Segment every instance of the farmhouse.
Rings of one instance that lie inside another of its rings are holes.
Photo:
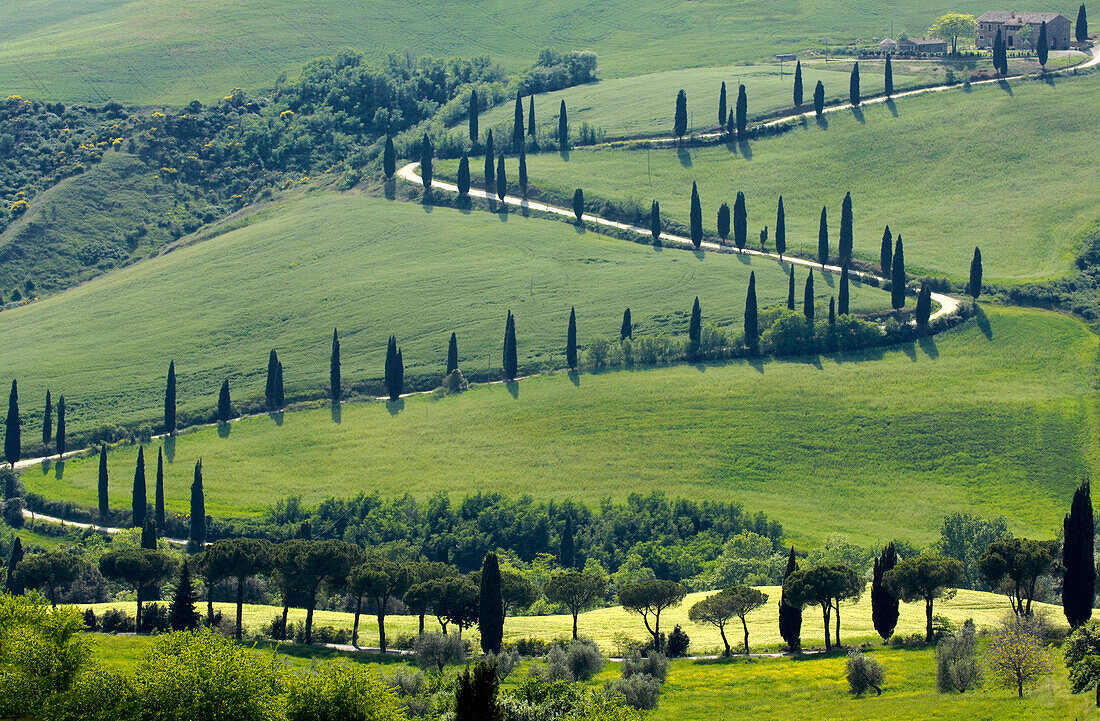
[[[947,51],[947,43],[943,40],[928,38],[905,38],[897,42],[897,48],[898,52],[908,54],[945,54]]]
[[[1049,50],[1065,50],[1070,48],[1070,40],[1072,25],[1071,21],[1059,13],[1047,12],[987,12],[977,18],[978,28],[976,42],[977,48],[991,48],[999,29],[1009,49],[1018,48],[1025,44],[1018,37],[1020,30],[1027,25],[1031,29],[1030,42],[1031,46],[1036,45],[1043,21],[1047,23],[1047,36]]]

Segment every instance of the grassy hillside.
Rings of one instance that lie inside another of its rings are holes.
[[[624,308],[631,307],[638,333],[685,332],[694,296],[702,297],[708,322],[740,324],[749,271],[756,269],[761,307],[786,301],[786,269],[773,262],[748,263],[730,254],[695,255],[681,250],[652,248],[577,230],[561,222],[428,207],[353,194],[319,193],[293,201],[244,228],[145,261],[31,305],[0,313],[0,367],[19,380],[28,440],[37,437],[46,387],[67,397],[70,432],[110,423],[160,422],[167,361],[175,358],[180,379],[181,411],[212,410],[221,381],[228,377],[237,400],[262,398],[269,349],[277,347],[285,369],[287,395],[316,394],[326,387],[332,327],[341,329],[343,380],[348,384],[381,377],[387,336],[396,333],[403,348],[407,374],[442,374],[450,332],[458,333],[460,359],[467,372],[499,368],[505,316],[510,308],[517,316],[520,365],[562,364],[569,309],[576,306],[581,339],[618,333]],[[888,293],[860,287],[853,296],[854,308],[888,308]],[[816,285],[822,301],[835,291],[821,281]]]
[[[569,198],[581,186],[588,198],[601,198],[648,209],[653,198],[659,199],[663,215],[687,225],[691,184],[698,181],[706,228],[714,232],[717,207],[743,189],[748,199],[750,238],[764,225],[774,226],[777,197],[784,195],[788,244],[815,254],[820,208],[829,205],[832,246],[835,253],[841,199],[850,190],[855,204],[855,254],[876,264],[884,225],[904,235],[907,266],[964,280],[975,245],[982,246],[986,280],[1023,281],[1062,275],[1069,270],[1083,234],[1099,217],[1093,191],[1100,178],[1094,108],[1100,101],[1100,74],[1078,79],[1016,83],[1009,93],[993,85],[951,91],[897,101],[893,110],[882,104],[869,105],[857,114],[847,111],[828,114],[824,129],[812,120],[785,135],[744,144],[697,149],[611,150],[574,150],[565,162],[556,152],[527,157],[531,183]]]
[[[746,86],[750,119],[790,107],[793,101],[793,64],[787,62],[781,77],[779,65],[737,65],[669,71],[605,80],[536,96],[536,121],[546,136],[554,137],[561,100],[565,99],[570,123],[575,133],[582,123],[604,130],[608,138],[671,135],[674,103],[678,90],[685,89],[695,132],[715,128],[718,123],[717,112],[720,84],[726,81],[728,110],[734,108],[739,83]],[[851,60],[828,63],[807,63],[803,65],[805,102],[811,102],[814,85],[819,80],[825,85],[827,101],[848,98]],[[895,89],[900,90],[910,86],[942,81],[944,73],[940,66],[925,62],[909,63],[895,62],[893,68]],[[861,91],[865,96],[883,92],[883,62],[861,61]],[[512,126],[513,105],[506,103],[483,115],[483,124]]]
[[[0,284],[6,298],[10,287],[26,278],[32,278],[40,290],[50,290],[97,275],[134,257],[140,257],[166,245],[171,240],[167,228],[145,222],[154,217],[168,225],[172,222],[176,203],[169,189],[157,183],[155,173],[133,155],[108,152],[101,162],[82,174],[66,180],[38,196],[25,216],[8,227],[0,237],[0,250],[7,258],[0,272]]]
[[[922,34],[938,14],[949,9],[977,14],[986,10],[1011,9],[1012,2],[965,0],[949,8],[903,0],[743,0],[732,7],[721,0],[616,0],[599,3],[570,0],[555,3],[495,0],[446,3],[435,0],[380,0],[368,4],[353,0],[245,0],[229,3],[206,0],[29,0],[1,0],[0,13],[13,20],[0,29],[0,90],[49,99],[183,104],[196,98],[206,101],[220,97],[234,87],[254,89],[270,86],[281,71],[292,71],[308,60],[351,45],[375,56],[410,49],[418,55],[463,56],[487,54],[514,70],[530,66],[541,47],[596,50],[604,77],[622,77],[668,69],[723,65],[735,60],[769,59],[776,53],[821,47],[826,36],[832,44],[896,33]],[[1049,6],[1073,18],[1077,5]]]
[[[597,642],[608,656],[617,650],[615,635],[620,632],[635,640],[645,640],[648,635],[640,617],[616,605],[584,612],[578,619],[578,633]],[[981,628],[993,627],[1009,610],[1007,599],[1000,594],[961,590],[952,601],[936,602],[935,611],[959,626],[969,617]],[[721,637],[714,626],[698,626],[688,620],[688,609],[713,592],[689,593],[681,605],[661,613],[661,628],[670,630],[679,623],[691,636],[693,654],[714,653],[722,648]],[[781,587],[761,587],[771,602],[748,615],[750,645],[754,652],[779,649],[784,643],[778,633],[778,603]],[[558,639],[571,637],[572,616],[562,615],[508,617],[505,624],[505,641],[513,641],[525,638]],[[870,594],[868,590],[857,603],[842,605],[842,642],[849,643],[881,641],[871,622]],[[900,635],[923,634],[925,623],[923,603],[902,604],[896,633]],[[805,649],[823,648],[823,623],[818,609],[808,608],[803,615],[802,638]],[[242,623],[254,632],[282,611],[281,606],[245,605]],[[418,617],[393,615],[386,618],[387,635],[392,637],[416,634]],[[314,624],[351,629],[354,614],[334,611],[315,611]],[[360,620],[360,644],[377,647],[378,635],[375,619],[369,614]],[[1061,607],[1038,603],[1041,613],[1046,613],[1054,625],[1066,626]],[[133,615],[133,603],[112,602],[87,605],[100,614],[105,608],[120,607]],[[727,628],[727,637],[733,646],[744,638],[740,622],[735,620],[735,627]],[[236,605],[216,602],[215,607],[227,617],[234,617]],[[290,621],[304,621],[305,609],[290,609]],[[467,632],[477,637],[477,628]],[[438,630],[432,617],[427,619]]]
[[[990,308],[987,316],[939,337],[886,352],[800,362],[669,368],[580,376],[575,384],[564,373],[521,382],[515,396],[502,386],[484,387],[454,398],[408,398],[398,410],[379,403],[346,404],[337,423],[327,409],[236,421],[225,439],[213,427],[176,438],[166,483],[167,508],[186,514],[191,470],[197,457],[204,458],[207,512],[218,515],[255,514],[283,495],[301,494],[306,502],[373,491],[422,497],[440,490],[462,495],[476,489],[589,502],[660,488],[671,496],[735,500],[782,523],[789,537],[809,545],[836,531],[868,544],[901,536],[922,544],[936,537],[943,515],[955,511],[1006,516],[1014,533],[1053,537],[1082,473],[1096,468],[1096,336],[1075,320],[1054,313]],[[91,458],[67,461],[63,470],[36,467],[21,474],[31,490],[94,507],[98,464]],[[127,508],[136,447],[113,452],[111,504]]]

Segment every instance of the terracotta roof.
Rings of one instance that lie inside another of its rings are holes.
[[[1060,13],[1050,12],[986,12],[977,18],[977,22],[996,23],[1006,23],[1014,21],[1022,23],[1037,24],[1044,22],[1049,23],[1059,17],[1064,17]]]
[[[937,45],[946,44],[946,41],[930,38],[910,38],[910,39],[898,41],[902,43],[908,42],[918,46],[927,45]]]

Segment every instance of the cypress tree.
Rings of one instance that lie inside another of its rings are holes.
[[[688,120],[686,92],[682,89],[678,92],[676,100],[673,131],[678,140],[683,138],[687,131]]]
[[[143,446],[139,446],[139,452],[136,463],[132,492],[132,527],[143,527],[146,519],[147,499],[145,468]]]
[[[893,239],[891,231],[887,224],[883,234],[880,251],[880,266],[883,278],[890,278],[891,274],[893,243]]]
[[[276,350],[272,348],[269,354],[269,359],[266,376],[265,393],[265,404],[269,411],[276,409],[275,400],[275,395],[276,373],[279,361]]]
[[[719,237],[723,240],[727,240],[729,236],[731,226],[730,223],[730,209],[727,203],[722,203],[718,210],[717,221],[717,230]]]
[[[795,310],[795,287],[794,268],[793,263],[789,268],[788,290],[787,309],[792,311]]]
[[[915,311],[915,319],[919,328],[923,329],[927,328],[931,313],[931,289],[925,280],[921,285],[918,295]]]
[[[42,431],[42,441],[44,449],[48,450],[53,434],[53,425],[52,416],[53,408],[50,390],[47,389]]]
[[[815,302],[814,283],[812,269],[809,269],[804,289],[803,308],[804,315],[808,321],[812,324],[815,316]]]
[[[743,250],[747,242],[747,213],[745,196],[743,192],[738,191],[735,201],[733,219],[734,234],[735,244],[739,252]]]
[[[759,336],[757,299],[755,283],[755,272],[751,271],[746,299],[744,319],[744,333],[746,346],[750,352],[755,353],[758,347]]]
[[[727,116],[727,95],[726,84],[723,80],[721,84],[718,108],[718,124],[721,128],[726,122]]]
[[[779,196],[775,229],[775,245],[777,253],[781,260],[786,249],[785,232],[785,212],[784,208],[783,197]]]
[[[200,620],[200,615],[196,609],[196,595],[186,558],[183,563],[173,598],[169,606],[169,617],[172,630],[177,631],[193,630],[197,628]]]
[[[830,327],[835,326],[836,320],[836,298],[831,295],[829,300],[828,315],[828,323]]]
[[[800,648],[800,635],[802,619],[802,611],[800,607],[788,605],[786,594],[782,593],[779,603],[779,633],[791,651],[797,652]],[[784,574],[784,580],[798,569],[795,553],[792,546],[789,554],[788,561]]]
[[[20,418],[18,404],[17,382],[13,379],[10,392],[8,413],[6,423],[5,448],[5,458],[14,470],[14,463],[18,461],[21,455],[21,437]]]
[[[521,147],[519,158],[519,165],[518,178],[522,197],[526,199],[528,190],[528,180],[527,165],[525,149]]]
[[[1081,3],[1075,25],[1075,38],[1078,43],[1083,43],[1087,40],[1088,34],[1087,18],[1085,5]]]
[[[109,482],[107,456],[107,446],[103,443],[100,448],[98,472],[98,507],[100,523],[106,523],[109,512],[108,487]]]
[[[899,598],[893,595],[883,582],[883,576],[896,566],[898,560],[894,545],[891,541],[874,561],[872,582],[870,595],[873,626],[885,643],[893,633],[899,617]]]
[[[218,410],[218,419],[223,424],[227,424],[232,416],[232,409],[229,384],[229,380],[225,379],[222,385],[219,393]]]
[[[388,340],[384,372],[384,382],[390,402],[398,400],[403,391],[403,363],[396,342],[396,337],[391,335]]]
[[[448,346],[448,352],[446,372],[448,375],[458,369],[458,360],[457,337],[455,332],[452,332]]]
[[[154,512],[156,528],[163,533],[166,527],[164,488],[163,446],[158,451],[155,485],[155,497]]]
[[[481,638],[481,646],[484,653],[500,653],[503,640],[505,614],[502,591],[502,581],[498,558],[496,552],[490,552],[485,557],[481,573],[478,612],[478,622]]]
[[[740,84],[736,104],[736,126],[738,139],[744,139],[747,127],[747,97],[745,85]]]
[[[496,178],[496,193],[498,198],[502,203],[507,193],[507,181],[505,167],[505,159],[503,153],[498,159]]]
[[[584,196],[582,188],[577,188],[574,193],[573,198],[572,205],[577,224],[581,224],[583,221],[584,203]]]
[[[800,61],[797,61],[795,71],[793,93],[793,100],[795,108],[800,108],[803,103],[803,82],[801,65]]]
[[[860,78],[858,60],[853,66],[850,77],[850,104],[854,107],[860,105]]]
[[[148,521],[143,522],[140,543],[141,548],[152,550],[156,550],[157,546],[157,535],[155,526],[152,521]]]
[[[727,132],[730,136],[734,135],[736,127],[735,111],[731,108],[728,113],[728,115],[725,127]]]
[[[690,235],[693,246],[697,249],[701,248],[701,243],[703,238],[702,217],[701,205],[696,183],[694,181],[691,195],[690,214]]]
[[[823,84],[819,79],[815,87],[813,98],[815,113],[818,117],[822,116],[824,108],[825,94]]]
[[[829,259],[829,238],[827,220],[827,208],[823,206],[820,217],[819,225],[818,244],[818,249],[817,254],[819,263],[824,267],[827,263]]]
[[[340,353],[340,345],[337,328],[334,328],[331,347],[330,362],[330,398],[332,402],[337,403],[341,400],[342,394],[341,366]]]
[[[191,485],[189,547],[189,551],[193,553],[200,552],[205,548],[206,536],[206,524],[205,503],[202,472],[202,462],[201,457],[196,463],[194,473],[194,479]]]
[[[18,565],[24,557],[24,553],[20,537],[15,536],[10,552],[8,561],[5,588],[5,592],[14,595],[22,595],[25,591],[17,572]]]
[[[630,308],[625,308],[620,330],[620,340],[624,340],[628,338],[632,338],[632,321]]]
[[[479,104],[476,89],[472,89],[470,95],[468,114],[469,114],[469,137],[472,143],[476,145],[479,135]]]
[[[650,229],[652,241],[654,245],[660,245],[660,237],[662,230],[662,226],[660,216],[660,207],[657,200],[653,200],[651,205],[650,222]]]
[[[571,516],[567,515],[561,537],[559,552],[559,562],[562,567],[566,569],[570,569],[576,566],[574,535]]]
[[[396,170],[396,154],[392,138],[391,136],[387,135],[383,156],[383,167],[385,176],[388,180],[393,178]]]
[[[892,66],[891,55],[889,52],[886,57],[885,67],[884,88],[885,97],[889,98],[892,96],[893,92]]]
[[[276,377],[276,406],[279,410],[285,407],[285,402],[283,376],[283,365],[280,360],[277,366]]]
[[[560,104],[558,124],[558,130],[557,137],[559,149],[563,152],[569,150],[569,127],[566,104],[563,98]]]
[[[425,190],[430,190],[432,185],[433,177],[433,148],[429,138],[426,133],[423,137],[421,145],[421,174],[423,183]]]
[[[535,124],[535,116],[534,95],[529,96],[528,122],[527,129],[527,135],[534,139],[536,135]]]
[[[904,266],[903,243],[900,233],[896,242],[892,260],[891,287],[891,298],[892,306],[895,310],[899,310],[903,308],[905,304],[906,276]]]
[[[512,138],[513,142],[513,148],[517,151],[523,146],[525,133],[524,122],[524,118],[521,92],[517,91],[514,110],[514,115],[513,134]]]
[[[66,409],[64,396],[59,397],[58,406],[58,415],[56,437],[56,450],[60,461],[66,450]]]
[[[967,288],[967,293],[977,300],[981,294],[982,284],[983,270],[981,253],[979,248],[975,247],[974,255],[971,263],[969,281]]]
[[[457,176],[457,184],[459,196],[464,199],[468,196],[470,187],[470,167],[468,155],[464,152],[460,159]]]
[[[486,193],[491,193],[495,187],[495,161],[492,129],[488,129],[486,137],[486,145],[484,163],[484,186]]]
[[[1094,564],[1094,520],[1089,481],[1085,480],[1075,491],[1069,512],[1064,520],[1063,561],[1064,575],[1063,580],[1062,603],[1066,618],[1073,628],[1079,627],[1091,618],[1095,594],[1096,570]]]
[[[570,370],[576,369],[578,365],[577,331],[576,322],[575,307],[572,306],[568,324],[566,354],[567,365]]]
[[[838,313],[841,315],[848,315],[850,311],[849,284],[849,274],[848,265],[842,266],[839,294]]]
[[[518,372],[517,346],[514,317],[509,309],[507,316],[503,352],[503,369],[506,380],[515,380]]]
[[[853,251],[853,215],[851,193],[847,192],[842,203],[842,211],[838,243],[839,261],[841,265],[846,265],[851,259]]]
[[[992,58],[994,66],[1002,76],[1006,74],[1006,71],[1002,65],[1002,58],[1005,54],[1004,40],[1002,35],[1002,31],[999,28],[994,40],[992,52]]]
[[[698,296],[696,297],[692,309],[689,325],[689,354],[691,359],[698,359],[701,349],[701,309]]]
[[[170,436],[174,435],[176,431],[176,397],[177,393],[176,384],[176,376],[173,359],[170,363],[167,378],[164,405],[164,411],[165,433]]]
[[[1042,67],[1043,72],[1045,72],[1045,65],[1047,64],[1049,49],[1049,44],[1047,33],[1047,24],[1044,20],[1041,25],[1037,45],[1037,57]]]

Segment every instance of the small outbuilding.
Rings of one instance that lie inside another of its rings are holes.
[[[897,48],[898,52],[908,54],[924,54],[939,55],[946,54],[948,47],[945,41],[939,39],[923,38],[909,38],[901,40],[897,44]]]
[[[885,52],[896,52],[898,46],[897,42],[890,38],[886,38],[878,43],[880,51]]]

